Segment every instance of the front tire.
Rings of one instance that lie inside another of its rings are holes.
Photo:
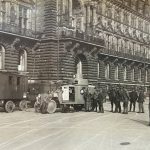
[[[5,106],[5,111],[8,113],[10,113],[14,111],[15,107],[15,105],[13,101],[8,101],[6,102],[4,108]]]
[[[57,105],[55,101],[53,100],[51,100],[48,104],[47,108],[47,112],[50,114],[55,112],[57,107]]]

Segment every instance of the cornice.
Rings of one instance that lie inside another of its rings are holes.
[[[107,0],[114,4],[125,10],[126,10],[131,13],[149,22],[150,22],[150,18],[145,16],[144,16],[136,11],[132,9],[131,8],[131,7],[125,5],[115,0]]]

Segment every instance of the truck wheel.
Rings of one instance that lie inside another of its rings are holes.
[[[21,111],[25,111],[27,108],[27,104],[26,100],[23,100],[19,102],[19,108]]]
[[[5,105],[5,111],[8,113],[10,113],[14,111],[15,105],[13,101],[7,101]]]
[[[50,113],[50,114],[55,112],[57,107],[57,105],[55,101],[53,100],[51,100],[48,104],[47,108],[47,112]]]
[[[46,114],[47,112],[47,106],[48,108],[47,104],[48,106],[47,102],[44,101],[41,106],[41,112],[42,114]]]

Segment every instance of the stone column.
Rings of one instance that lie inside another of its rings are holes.
[[[90,28],[90,5],[88,4],[86,5],[87,9],[86,8],[87,13],[85,14],[87,14],[86,18],[87,28],[87,32],[89,32]]]
[[[96,5],[94,5],[93,8],[93,31],[95,32],[96,27],[97,23],[97,18],[96,9]]]
[[[72,26],[72,0],[69,0],[69,9],[68,7],[69,11],[69,25]]]

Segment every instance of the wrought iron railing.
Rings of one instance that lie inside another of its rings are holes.
[[[2,31],[15,34],[23,36],[35,38],[36,36],[34,31],[30,29],[22,28],[21,28],[18,26],[10,24],[5,23],[1,23],[0,21],[0,31]]]
[[[102,46],[106,45],[104,44],[104,40],[99,37],[94,36],[86,33],[84,32],[79,32],[78,30],[74,30],[66,29],[61,28],[59,31],[60,37],[63,38],[72,38],[86,42],[92,43],[95,44]]]
[[[144,57],[140,56],[134,55],[133,54],[125,53],[121,51],[117,51],[110,49],[104,48],[106,49],[101,49],[101,53],[103,53],[107,55],[111,55],[117,57],[121,57],[127,59],[125,58],[129,59],[141,62],[146,63],[150,63],[150,59],[143,56]]]

